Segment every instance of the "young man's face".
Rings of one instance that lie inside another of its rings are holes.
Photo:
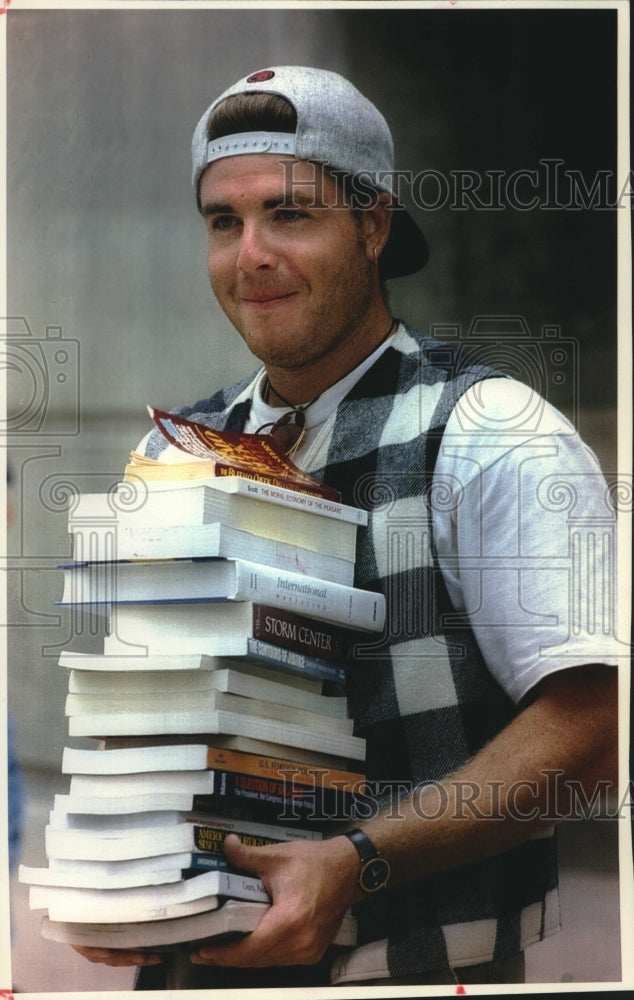
[[[208,230],[208,268],[211,285],[218,301],[254,355],[271,368],[298,369],[322,360],[363,336],[378,297],[372,245],[377,243],[371,212],[361,212],[359,220],[344,206],[334,178],[306,162],[283,160],[273,154],[249,154],[219,160],[205,169],[200,188],[201,209]]]

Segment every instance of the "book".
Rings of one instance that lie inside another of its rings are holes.
[[[153,744],[141,746],[129,746],[113,749],[89,749],[69,747],[64,748],[62,759],[62,773],[99,775],[154,772],[211,770],[221,772],[230,772],[305,785],[309,788],[322,787],[352,791],[360,787],[367,780],[361,773],[317,767],[300,763],[291,758],[268,757],[201,743]]]
[[[292,611],[319,620],[323,619],[355,630],[382,631],[385,621],[385,599],[382,594],[285,571],[240,559],[213,559],[92,563],[76,563],[64,566],[64,588],[60,605],[103,604],[217,601],[258,602],[265,605],[286,607]]]
[[[191,809],[200,813],[211,812],[228,812],[281,824],[332,824],[352,820],[356,813],[356,797],[363,794],[361,785],[353,792],[331,787],[325,787],[318,782],[311,786],[294,782],[288,779],[263,778],[231,772],[216,772],[215,792],[192,796]]]
[[[62,873],[86,873],[90,872],[101,878],[107,876],[120,876],[125,873],[142,873],[150,877],[153,873],[167,872],[167,880],[172,881],[171,873],[176,867],[181,872],[191,866],[192,852],[161,854],[145,857],[121,860],[105,860],[57,858],[53,857],[49,859],[49,870]]]
[[[279,703],[273,698],[268,700],[234,692],[223,686],[196,691],[154,691],[142,693],[124,692],[89,694],[67,694],[64,713],[72,719],[113,717],[113,724],[105,732],[115,732],[123,725],[127,725],[125,716],[136,714],[166,716],[183,713],[196,714],[200,719],[207,712],[225,711],[304,726],[325,732],[344,735],[352,733],[354,722],[343,713],[331,714],[293,706],[286,701]]]
[[[218,522],[208,524],[155,526],[142,524],[86,525],[73,525],[71,533],[74,560],[78,562],[92,561],[174,559],[181,558],[238,557],[285,570],[353,586],[354,578],[354,561],[255,534]]]
[[[345,681],[345,668],[314,658],[309,658],[270,644],[260,644],[258,640],[247,639],[247,656],[217,657],[201,654],[149,654],[144,650],[133,650],[124,654],[86,653],[70,650],[62,651],[58,661],[59,665],[68,669],[75,685],[88,684],[90,675],[101,678],[99,683],[119,684],[125,673],[152,675],[158,684],[161,673],[167,674],[172,680],[165,683],[176,683],[177,674],[228,669],[238,670],[247,675],[268,679],[319,695],[323,690],[323,680],[333,681],[340,685]]]
[[[295,674],[284,675],[279,671],[258,663],[255,659],[225,658],[216,658],[214,667],[209,669],[177,670],[133,669],[134,662],[127,663],[128,668],[121,671],[112,668],[111,658],[97,654],[88,669],[84,669],[86,663],[79,659],[77,667],[71,666],[69,660],[68,685],[69,693],[95,694],[113,689],[135,691],[145,690],[206,690],[209,685],[208,674],[228,672],[232,675],[239,674],[247,684],[250,679],[265,682],[267,692],[274,685],[295,689],[299,694],[288,696],[300,698],[305,694],[315,697],[342,698],[340,685],[324,684],[319,679]],[[337,707],[331,707],[332,714],[338,714],[342,706],[337,703]],[[137,657],[137,666],[144,667],[144,660]],[[99,656],[104,669],[99,669],[97,661]]]
[[[360,774],[307,767],[300,764],[254,757],[255,764],[251,765],[249,755],[215,750],[201,745],[184,745],[122,748],[116,750],[85,750],[66,747],[62,760],[62,773],[74,773],[75,784],[70,795],[55,795],[55,809],[68,813],[114,815],[164,809],[229,814],[281,823],[341,822],[353,816],[357,796],[366,792],[366,779]],[[202,765],[215,761],[223,766],[209,766],[214,781],[212,791],[196,792],[185,788],[162,785],[166,765],[181,766],[188,761]],[[112,790],[101,777],[134,774],[134,785],[131,792],[122,785]],[[77,783],[80,774],[85,778],[81,787]],[[91,784],[90,775],[98,776],[98,781]],[[190,755],[182,751],[199,751]]]
[[[164,859],[134,859],[135,868],[130,867],[131,863],[127,861],[109,863],[111,869],[119,865],[118,870],[108,871],[95,867],[107,863],[71,861],[66,868],[55,867],[52,863],[47,867],[32,867],[20,864],[18,871],[18,879],[23,885],[60,886],[74,888],[110,889],[140,887],[176,882],[182,879],[183,871],[191,868],[192,856],[189,852],[165,856],[170,859],[169,865],[157,863]]]
[[[142,710],[156,698],[168,709],[183,703],[185,698],[196,700],[214,691],[219,691],[272,703],[277,706],[284,706],[343,719],[347,717],[347,702],[345,697],[316,693],[252,673],[243,673],[239,670],[224,669],[215,671],[157,671],[125,672],[113,683],[113,675],[111,671],[95,672],[71,671],[68,680],[68,694],[65,707],[67,715],[116,710]],[[263,667],[259,673],[266,673]]]
[[[147,482],[136,475],[134,482],[124,482],[114,494],[76,494],[67,520],[70,533],[96,528],[111,527],[117,530],[135,527],[148,528],[203,525],[218,522],[230,527],[348,561],[355,561],[358,528],[367,524],[367,511],[280,488],[269,487],[244,478],[221,479],[186,482]]]
[[[154,827],[172,826],[184,822],[188,814],[162,807],[149,813],[133,812],[125,814],[110,814],[106,816],[98,814],[78,814],[69,809],[68,804],[74,796],[57,794],[55,798],[55,807],[50,811],[48,826],[50,830],[67,830],[96,831],[98,836],[104,837],[115,831],[128,831],[143,828],[147,830]]]
[[[319,729],[308,728],[304,722],[295,722],[245,713],[243,705],[239,705],[233,710],[200,707],[193,711],[119,712],[69,716],[68,732],[71,737],[87,736],[95,737],[191,734],[224,734],[228,736],[240,736],[281,745],[287,748],[300,748],[345,759],[363,760],[365,756],[365,740],[360,737],[325,729],[322,724]],[[321,715],[320,720],[329,718]],[[240,699],[246,703],[250,699]]]
[[[114,894],[140,892],[140,899],[133,904],[127,901],[127,910],[131,921],[147,921],[181,917],[216,909],[222,901],[217,895],[198,897],[176,903],[153,901],[153,890],[164,888],[160,886],[146,887],[141,889],[99,890],[87,890],[74,888],[31,886],[29,892],[29,904],[31,909],[46,909],[50,918],[56,920],[67,920],[72,918],[74,922],[93,922],[95,915],[95,898],[101,892],[105,898],[105,903],[99,900],[99,918],[102,923],[117,923],[126,919],[125,904],[117,908],[111,898]],[[90,895],[86,903],[89,909],[85,909],[78,903],[83,895]],[[209,872],[204,874],[217,874]]]
[[[69,718],[69,735],[75,737],[127,736],[193,734],[205,733],[232,736],[241,736],[285,747],[287,753],[292,749],[303,749],[343,759],[363,760],[365,756],[365,739],[331,731],[309,729],[303,724],[245,714],[241,711],[218,710],[187,711],[166,713],[138,712],[93,714],[85,716],[73,716]]]
[[[51,819],[45,828],[45,849],[48,858],[62,858],[78,860],[112,861],[188,852],[223,855],[224,840],[229,833],[235,833],[246,843],[256,846],[295,839],[310,840],[321,839],[321,834],[315,830],[310,830],[215,816],[186,820],[175,815],[161,823],[148,821],[149,814],[138,814],[132,818],[123,816],[109,817],[104,822],[97,822],[94,817],[86,816],[79,819],[51,812]],[[70,825],[84,822],[84,826]]]
[[[175,733],[171,734],[152,734],[132,736],[128,735],[118,736],[109,735],[99,738],[98,747],[103,750],[156,745],[164,745],[170,743],[198,743],[205,742],[212,744],[214,748],[261,756],[265,758],[279,758],[290,757],[300,764],[305,766],[345,771],[350,765],[348,760],[335,754],[309,750],[304,747],[289,746],[248,736],[201,732],[192,734]]]
[[[111,816],[122,816],[127,814],[154,813],[163,810],[186,812],[193,810],[196,797],[195,793],[184,789],[176,789],[168,791],[152,790],[151,785],[147,791],[134,793],[109,795],[100,790],[92,794],[86,791],[69,795],[56,794],[54,800],[54,810],[63,810],[68,814]]]
[[[159,792],[119,795],[89,794],[55,795],[54,810],[63,809],[68,815],[123,816],[144,813],[157,813],[162,810],[178,812],[222,813],[229,817],[272,822],[280,824],[314,824],[337,823],[354,818],[355,796],[340,790],[325,788],[317,784],[312,788],[272,779],[261,779],[229,772],[216,773],[214,793],[197,794],[185,791]]]
[[[351,642],[366,634],[297,614],[285,609],[272,607],[253,602],[199,602],[172,605],[168,619],[160,605],[114,605],[109,609],[108,634],[104,639],[103,652],[106,657],[123,656],[151,657],[176,656],[255,656],[288,672],[306,674],[324,679],[345,680],[345,665],[349,658]],[[287,657],[280,649],[314,658],[319,662]],[[322,665],[323,660],[336,665],[335,676]],[[252,639],[277,647],[273,649],[253,645]]]
[[[242,475],[267,483],[281,483],[288,488],[332,499],[340,499],[341,495],[337,490],[322,483],[306,473],[293,463],[270,435],[215,430],[201,423],[148,406],[148,411],[156,426],[167,440],[179,449],[204,461],[209,469],[208,474],[216,476],[231,476]]]
[[[214,788],[214,775],[212,769],[198,770],[183,770],[94,774],[78,773],[70,773],[69,792],[70,797],[86,795],[123,796],[135,796],[153,791],[166,795],[171,793],[208,794],[212,793]]]
[[[249,875],[217,870],[200,873],[194,877],[160,885],[105,889],[97,889],[33,884],[30,889],[29,900],[31,909],[47,909],[50,919],[92,923],[97,913],[100,923],[145,921],[174,918],[217,907],[219,897],[270,902],[270,898],[261,880]]]
[[[52,921],[47,917],[43,918],[41,932],[45,939],[85,947],[97,947],[111,949],[125,949],[168,950],[176,946],[188,946],[190,951],[201,947],[203,941],[215,939],[231,939],[250,932],[255,929],[269,907],[267,903],[234,900],[229,900],[216,910],[188,917],[148,922],[109,924],[92,923],[88,924]],[[356,943],[356,920],[352,915],[346,914],[332,944],[351,947]]]

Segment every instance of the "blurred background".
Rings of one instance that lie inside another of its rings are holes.
[[[64,648],[99,649],[99,623],[77,638],[69,616],[55,607],[62,583],[57,564],[71,555],[66,531],[68,498],[73,491],[103,492],[119,479],[130,451],[149,428],[146,403],[165,409],[206,396],[253,368],[252,359],[211,297],[205,270],[205,234],[191,190],[189,151],[192,129],[212,99],[235,80],[259,68],[284,63],[317,65],[342,72],[379,106],[393,127],[397,168],[425,174],[407,201],[427,234],[431,261],[421,274],[392,283],[392,311],[428,333],[477,340],[493,327],[508,338],[493,350],[574,420],[609,475],[617,468],[617,213],[613,208],[622,187],[616,172],[616,12],[608,7],[555,9],[301,9],[150,9],[144,10],[10,10],[7,20],[8,316],[2,320],[9,385],[6,437],[12,514],[8,532],[8,694],[26,792],[24,863],[44,865],[43,828],[54,792],[66,790],[58,771],[68,731],[63,713],[67,676],[56,660]],[[571,824],[563,837],[562,879],[569,888],[567,930],[537,949],[528,970],[532,981],[607,981],[620,978],[617,847],[614,823]],[[23,992],[127,988],[130,975],[90,966],[57,946],[45,947],[25,903],[25,888],[13,885],[13,979]]]

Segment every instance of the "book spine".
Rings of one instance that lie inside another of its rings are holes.
[[[227,896],[235,899],[250,900],[262,902],[271,902],[270,897],[262,881],[252,876],[234,872],[220,872],[218,878],[219,882],[217,894],[221,896]]]
[[[206,871],[221,871],[226,872],[230,871],[229,864],[221,850],[219,853],[192,853],[188,865],[184,870],[193,874]]]
[[[339,492],[326,486],[319,486],[315,481],[311,482],[300,479],[295,480],[284,475],[277,476],[264,473],[252,472],[245,467],[236,467],[222,463],[216,461],[214,469],[215,475],[219,477],[238,477],[270,487],[277,487],[290,492],[295,492],[329,501],[336,504],[341,496]]]
[[[243,477],[238,475],[215,484],[221,490],[225,484],[233,492],[280,505],[300,509],[314,514],[345,521],[358,526],[366,526],[368,522],[368,514],[366,510],[343,504],[339,501],[319,498],[302,491],[291,490],[284,484],[277,483],[273,486]]]
[[[193,834],[194,852],[209,855],[215,855],[224,857],[224,843],[225,839],[231,831],[210,826],[193,824]],[[276,838],[239,831],[235,831],[243,844],[250,846],[264,846],[279,842]]]
[[[272,778],[280,782],[291,781],[296,785],[306,785],[311,789],[316,787],[323,788],[330,788],[347,792],[357,791],[365,782],[365,776],[359,773],[305,764],[282,758],[266,756],[218,747],[210,745],[207,750],[207,766],[218,771],[228,771],[261,778]]]
[[[300,652],[274,645],[255,638],[249,638],[247,642],[247,650],[249,655],[260,661],[270,665],[274,669],[293,674],[308,676],[324,681],[329,681],[339,684],[345,684],[346,675],[344,667],[313,656],[308,656]]]
[[[253,608],[253,617],[252,638],[284,649],[293,651],[309,657],[336,663],[340,665],[345,664],[349,657],[351,640],[351,633],[343,627],[301,616],[289,610],[255,602]]]
[[[384,625],[385,613],[385,599],[381,594],[294,573],[289,573],[259,564],[235,559],[236,587],[235,598],[264,604],[285,605],[298,613],[319,619],[325,619],[348,628],[381,631]]]
[[[203,812],[221,812],[228,809],[239,808],[259,819],[280,823],[341,821],[352,818],[354,796],[341,790],[325,787],[316,782],[311,786],[304,783],[299,784],[290,779],[249,775],[225,771],[215,771],[214,794],[193,795],[193,810]]]

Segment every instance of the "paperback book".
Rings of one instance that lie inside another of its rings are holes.
[[[246,602],[203,602],[174,604],[167,618],[163,606],[156,604],[114,605],[109,608],[103,651],[106,657],[124,657],[123,666],[131,664],[133,656],[139,664],[145,659],[168,656],[203,656],[202,667],[213,657],[255,656],[259,660],[285,672],[345,682],[345,668],[353,644],[367,642],[368,634],[297,614],[286,609]]]
[[[307,474],[293,463],[270,435],[241,433],[215,430],[208,426],[149,406],[148,411],[157,428],[169,442],[181,450],[204,461],[209,467],[209,474],[220,477],[241,475],[268,484],[280,484],[289,489],[334,500],[340,500],[342,494]]]
[[[75,816],[52,811],[45,832],[45,847],[47,858],[95,861],[113,861],[187,852],[211,854],[223,857],[224,841],[229,833],[235,833],[245,843],[258,846],[284,841],[321,839],[321,835],[317,830],[286,827],[219,816],[188,815],[176,813],[157,814],[153,820],[145,814],[132,814],[128,816]]]
[[[217,691],[270,703],[278,709],[283,706],[340,719],[347,719],[346,728],[350,729],[350,722],[347,718],[347,701],[345,696],[318,693],[275,679],[276,675],[255,664],[244,670],[228,668],[211,671],[131,671],[116,675],[111,671],[70,671],[65,712],[70,715],[115,709],[138,711],[148,706],[146,698],[153,699],[167,708],[175,708],[175,702],[203,698],[210,692]]]
[[[354,564],[353,560],[326,554],[313,548],[290,544],[273,538],[264,537],[220,522],[189,525],[151,525],[124,522],[113,524],[76,524],[71,526],[73,558],[77,562],[89,562],[121,560],[192,559],[217,557],[246,559],[285,571],[297,573],[351,586],[354,581]]]
[[[186,947],[188,951],[201,946],[205,940],[235,939],[255,929],[270,906],[266,903],[235,900],[227,900],[218,909],[201,914],[176,919],[145,922],[112,924],[97,923],[89,924],[53,921],[44,916],[41,932],[45,939],[86,947],[98,947],[112,949],[124,948],[168,951],[176,947]],[[351,947],[356,943],[356,920],[352,915],[346,914],[333,942],[336,946]]]
[[[115,493],[75,495],[68,519],[69,533],[90,537],[91,528],[102,533],[111,528],[110,535],[105,534],[106,554],[114,549],[118,533],[124,529],[133,530],[203,526],[214,523],[300,548],[315,551],[326,557],[354,561],[356,555],[357,529],[367,523],[367,513],[361,509],[285,489],[265,486],[243,478],[148,482],[137,476],[133,481],[124,481]]]
[[[199,873],[195,877],[161,885],[112,889],[97,889],[33,884],[28,892],[31,909],[46,909],[51,920],[92,923],[97,912],[100,923],[148,921],[175,918],[217,908],[219,896],[264,902],[270,902],[270,898],[261,880],[254,877],[217,870]]]

